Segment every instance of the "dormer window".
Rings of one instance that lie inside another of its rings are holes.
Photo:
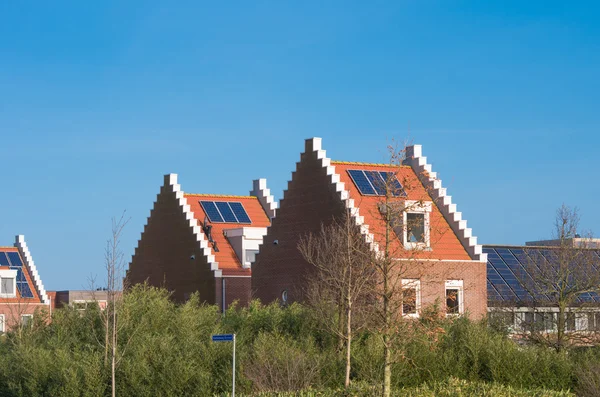
[[[432,207],[432,203],[412,200],[406,200],[387,204],[387,207],[391,209],[390,224],[395,233],[406,249],[430,249],[430,214]],[[382,214],[386,214],[386,204],[380,204],[380,210]]]
[[[17,270],[11,269],[9,270],[0,270],[0,297],[9,298],[16,297],[16,282]]]

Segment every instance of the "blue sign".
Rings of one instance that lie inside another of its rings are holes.
[[[234,335],[232,334],[219,334],[217,335],[212,335],[212,341],[215,342],[226,342],[233,341],[234,339]]]

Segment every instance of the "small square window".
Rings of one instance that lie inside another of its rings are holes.
[[[407,225],[407,242],[412,243],[425,243],[425,213],[406,213]]]
[[[0,280],[0,294],[5,295],[13,295],[15,294],[14,283],[15,279],[14,278],[6,277],[1,277]]]
[[[26,327],[27,326],[32,326],[33,316],[32,314],[23,314],[21,317],[22,326]]]

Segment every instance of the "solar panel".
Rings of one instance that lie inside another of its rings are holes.
[[[377,195],[375,190],[362,170],[348,170],[348,173],[352,179],[354,183],[362,195]]]
[[[389,183],[389,187],[393,196],[406,196],[406,193],[398,180],[396,175],[392,172],[386,172],[382,171],[380,174],[383,180]]]
[[[19,255],[17,252],[9,252],[7,253],[12,266],[17,267],[17,266],[20,267],[23,265]]]
[[[251,220],[241,202],[210,201],[200,201],[200,202],[210,221],[214,223],[251,223]]]
[[[367,178],[375,190],[378,195],[385,195],[386,193],[386,185],[380,173],[375,171],[364,171],[365,174]]]
[[[244,208],[241,202],[230,202],[229,204],[233,212],[237,218],[240,223],[251,223],[251,220]]]
[[[17,283],[17,288],[21,297],[26,298],[33,298],[33,294],[27,282],[19,282],[21,283]]]
[[[201,204],[204,210],[210,221],[211,222],[220,223],[224,222],[224,221],[215,204],[213,201],[200,201]]]
[[[233,223],[237,223],[237,219],[234,214],[229,205],[227,202],[217,202],[219,201],[215,202],[215,203],[225,222]]]
[[[0,252],[0,266],[10,266],[8,259],[5,252]]]

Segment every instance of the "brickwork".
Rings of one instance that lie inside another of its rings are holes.
[[[5,325],[4,326],[4,330],[7,331],[16,325],[20,324],[23,315],[32,315],[36,313],[36,311],[45,311],[47,314],[50,309],[48,305],[41,303],[32,303],[23,302],[19,303],[0,303],[0,315],[4,316]]]
[[[150,285],[158,287],[164,287],[172,292],[172,298],[177,302],[183,302],[193,293],[198,291],[202,300],[211,304],[215,303],[215,277],[203,251],[190,228],[189,223],[180,207],[180,201],[166,183],[161,190],[130,264],[127,276],[128,285],[146,282]]]
[[[344,207],[340,200],[314,151],[303,153],[282,200],[277,215],[268,231],[252,269],[252,289],[253,297],[265,302],[270,302],[280,297],[283,290],[288,292],[289,302],[301,299],[304,278],[312,268],[304,260],[297,247],[300,237],[311,232],[318,232],[322,223],[329,223],[334,217],[343,215]]]
[[[419,279],[421,288],[421,307],[426,307],[434,304],[437,299],[441,310],[445,310],[445,282],[448,280],[463,280],[465,310],[472,318],[477,319],[486,317],[487,311],[486,266],[477,261],[454,262],[430,260],[432,261],[416,261],[408,260],[405,267],[402,272],[402,278],[411,279]]]
[[[245,307],[249,304],[251,297],[251,277],[220,277],[216,278],[215,287],[215,292],[216,302],[219,307],[222,308],[222,296],[223,280],[225,280],[225,299],[226,307],[229,307],[234,301],[238,301],[238,306]]]

